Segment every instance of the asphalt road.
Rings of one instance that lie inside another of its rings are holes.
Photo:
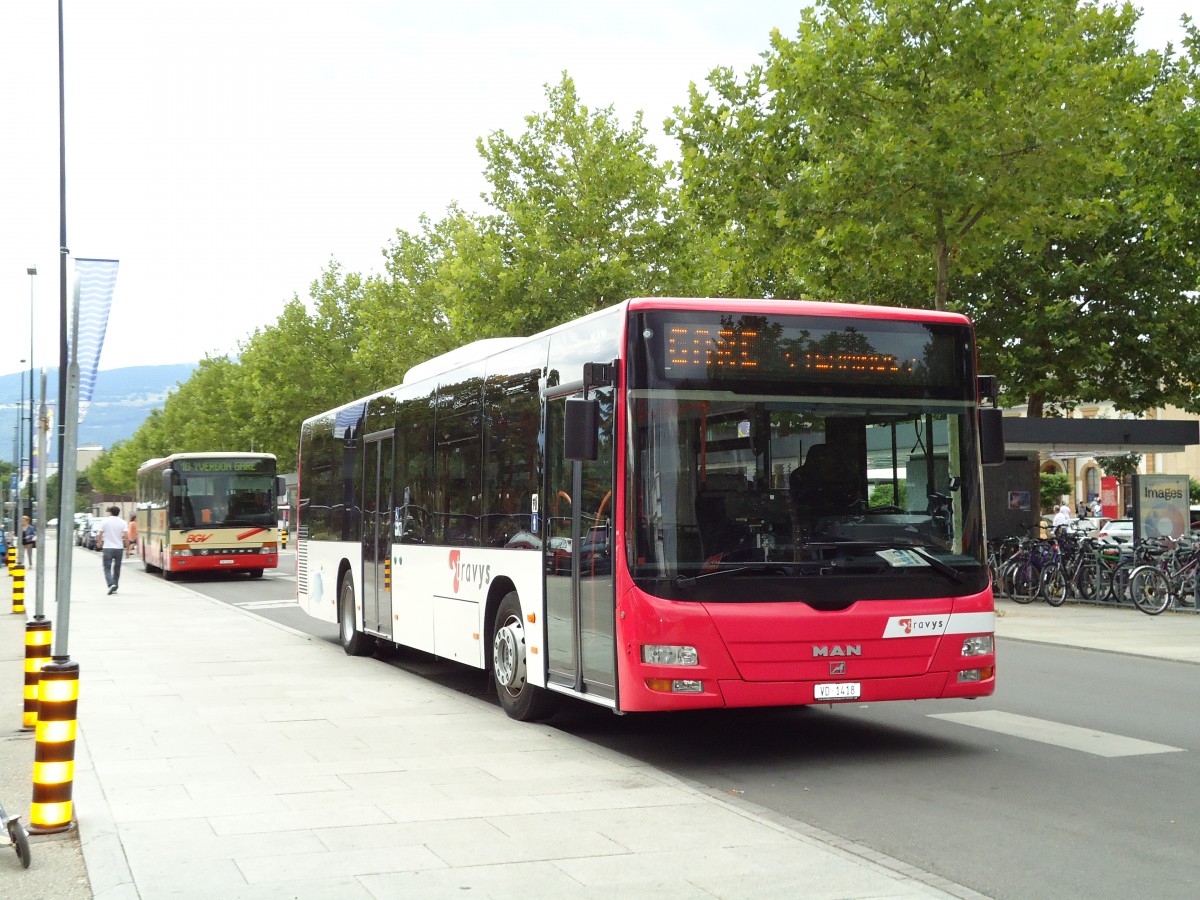
[[[1191,898],[1200,894],[1200,719],[1195,713],[1200,689],[1200,666],[1014,641],[1000,642],[1000,689],[991,699],[615,717],[603,710],[574,705],[551,723],[716,791],[845,837],[1000,899],[1043,896]],[[288,602],[295,592],[290,553],[278,571],[255,583],[239,577],[189,582],[190,588],[336,643],[336,627],[311,620]],[[384,660],[475,695],[488,693],[482,673],[415,653],[397,652]]]

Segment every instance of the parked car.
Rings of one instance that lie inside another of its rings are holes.
[[[1114,519],[1106,524],[1098,533],[1098,538],[1103,541],[1120,544],[1131,544],[1133,539],[1133,519]]]

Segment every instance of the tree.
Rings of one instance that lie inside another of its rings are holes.
[[[1184,308],[1180,290],[1196,287],[1193,268],[1135,279],[1138,260],[1120,258],[1132,238],[1146,233],[1146,197],[1174,192],[1177,202],[1164,208],[1155,225],[1171,228],[1178,249],[1192,239],[1184,224],[1186,166],[1156,173],[1145,152],[1176,131],[1177,158],[1186,158],[1195,94],[1182,89],[1192,68],[1170,66],[1158,53],[1136,53],[1132,39],[1135,10],[1066,0],[840,0],[828,0],[804,11],[794,41],[775,32],[765,59],[740,81],[728,68],[712,72],[707,93],[695,88],[668,127],[682,142],[685,197],[718,235],[744,290],[833,300],[867,301],[968,311],[979,322],[985,362],[1007,375],[1037,409],[1049,389],[1049,400],[1122,393],[1125,361],[1142,372],[1155,372],[1145,348],[1160,332],[1115,326],[1149,297],[1170,317]],[[1141,353],[1117,352],[1090,364],[1086,353],[1098,334],[1122,333]],[[1147,378],[1140,378],[1126,393],[1139,404],[1154,401]],[[1084,372],[1061,396],[1051,389],[1072,366]],[[1154,360],[1193,346],[1190,331]],[[1088,295],[1081,300],[1079,270],[1089,262]],[[1141,263],[1165,261],[1157,249],[1139,254]],[[1123,265],[1125,281],[1109,288],[1107,279]]]
[[[1072,483],[1069,477],[1064,474],[1056,472],[1052,473],[1043,472],[1040,476],[1040,501],[1043,509],[1057,509],[1062,497],[1071,493]]]
[[[1140,454],[1133,452],[1116,456],[1096,457],[1096,461],[1105,475],[1110,477],[1123,478],[1129,477],[1136,473],[1142,458]]]
[[[559,85],[547,88],[548,111],[526,117],[527,130],[516,138],[498,130],[477,143],[492,190],[485,198],[496,212],[480,222],[479,258],[465,261],[481,264],[488,291],[460,298],[462,303],[448,310],[452,322],[472,322],[475,330],[508,335],[530,334],[633,296],[676,292],[684,282],[694,288],[695,268],[684,263],[689,230],[671,182],[671,166],[658,164],[639,112],[631,128],[623,131],[610,107],[593,112],[580,102],[573,80],[564,73]]]

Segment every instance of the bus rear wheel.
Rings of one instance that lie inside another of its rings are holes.
[[[372,649],[372,641],[356,627],[356,609],[354,588],[351,577],[347,574],[343,579],[339,593],[339,623],[340,641],[345,653],[352,656],[364,656]]]
[[[527,647],[519,598],[517,592],[509,592],[502,600],[496,614],[493,640],[492,669],[500,704],[507,715],[520,721],[535,721],[549,717],[554,712],[554,697],[545,690],[530,684],[527,678]]]

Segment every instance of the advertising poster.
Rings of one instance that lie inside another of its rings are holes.
[[[1180,537],[1189,529],[1189,486],[1187,475],[1134,475],[1134,528],[1135,538]]]
[[[1111,476],[1102,476],[1101,481],[1101,503],[1102,507],[1101,516],[1110,519],[1121,518],[1118,504],[1118,478]]]

